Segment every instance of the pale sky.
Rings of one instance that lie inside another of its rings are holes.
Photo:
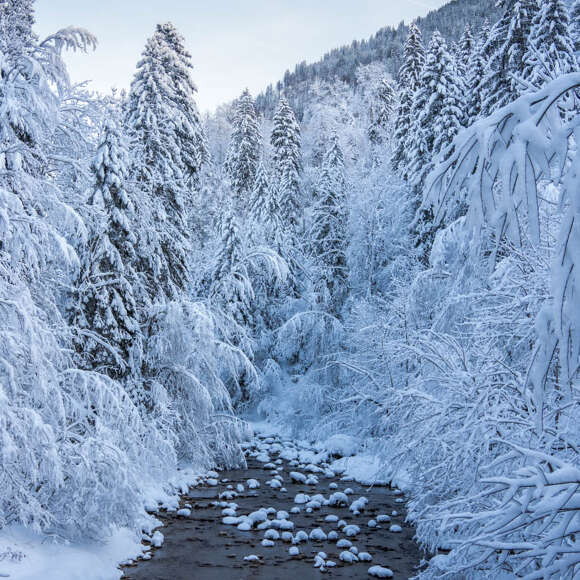
[[[285,71],[301,61],[314,62],[331,49],[374,34],[380,27],[406,22],[446,3],[447,0],[157,0],[37,0],[37,31],[41,37],[69,25],[84,27],[97,36],[99,45],[95,53],[67,56],[73,81],[91,80],[95,89],[107,92],[113,87],[128,88],[143,46],[158,22],[172,21],[184,36],[194,64],[194,79],[198,87],[198,105],[202,111],[215,109],[217,105],[232,100],[247,86],[254,96],[271,83],[281,79]]]

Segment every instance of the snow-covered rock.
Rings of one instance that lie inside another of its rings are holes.
[[[151,545],[157,548],[161,547],[163,544],[164,540],[164,536],[159,530],[155,531],[151,539]]]
[[[368,575],[378,578],[391,578],[395,575],[391,569],[380,566],[372,566],[368,571]]]
[[[316,528],[311,531],[309,535],[309,539],[313,541],[325,541],[327,538],[327,534],[320,528]]]
[[[333,506],[339,507],[348,505],[348,498],[346,494],[342,492],[334,492],[329,498],[329,505],[335,507]]]
[[[342,551],[339,556],[340,560],[346,563],[353,563],[358,562],[358,558],[356,555],[349,551]]]
[[[360,529],[357,525],[352,524],[346,525],[343,530],[343,531],[347,537],[353,537],[360,533]]]

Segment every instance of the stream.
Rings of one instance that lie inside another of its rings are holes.
[[[166,539],[160,548],[151,548],[150,559],[138,561],[124,567],[124,580],[211,580],[234,579],[307,580],[325,574],[335,578],[363,578],[380,577],[409,578],[416,574],[423,555],[413,540],[414,530],[405,521],[405,507],[402,493],[387,486],[363,486],[330,470],[328,456],[317,452],[307,445],[278,437],[258,435],[252,443],[246,445],[247,469],[222,470],[190,490],[181,500],[182,511],[159,513],[164,525],[160,530]],[[251,489],[257,481],[260,487]]]

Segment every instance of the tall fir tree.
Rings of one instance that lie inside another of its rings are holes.
[[[247,88],[237,101],[233,123],[233,128],[225,165],[232,185],[233,190],[239,201],[243,204],[247,203],[249,195],[253,188],[260,159],[260,152],[262,144],[262,137],[258,120],[255,110],[253,100]]]
[[[273,162],[275,185],[279,196],[278,203],[280,214],[280,220],[285,230],[292,231],[296,229],[301,221],[301,183],[302,161],[301,133],[299,124],[294,113],[286,99],[282,96],[273,119],[273,126],[271,136],[271,143],[273,150],[272,162]]]
[[[115,379],[122,379],[139,374],[140,366],[141,335],[135,287],[139,282],[133,268],[137,240],[132,228],[135,222],[135,207],[125,188],[127,161],[127,155],[118,130],[111,121],[106,127],[93,167],[95,177],[94,204],[102,206],[103,218],[98,220],[88,245],[77,284],[73,322],[79,333],[75,344],[85,367],[105,373]]]
[[[413,101],[412,115],[415,121],[407,142],[410,158],[414,160],[410,173],[410,177],[419,192],[422,188],[424,180],[432,165],[433,158],[449,145],[462,126],[465,106],[462,97],[462,91],[454,61],[447,48],[447,44],[439,32],[435,30],[428,49],[419,87]]]
[[[171,91],[170,96],[174,103],[175,140],[179,148],[182,167],[186,178],[188,187],[197,187],[199,183],[199,174],[202,166],[209,161],[209,153],[196,101],[197,88],[192,78],[193,66],[191,60],[191,54],[186,50],[184,38],[170,21],[157,26],[157,30],[167,47],[167,53],[165,59],[166,72],[171,82]]]
[[[523,77],[534,87],[539,89],[547,82],[560,76],[577,70],[578,64],[575,55],[574,44],[570,32],[570,21],[567,7],[563,0],[543,0],[542,4],[533,21],[530,38],[524,60],[525,66]]]
[[[230,207],[223,214],[220,226],[221,240],[213,272],[210,293],[211,300],[220,308],[226,317],[232,320],[242,329],[249,329],[251,325],[251,303],[253,292],[246,269],[244,259],[244,249],[235,208]]]
[[[271,207],[272,191],[269,176],[263,159],[261,159],[258,165],[249,203],[249,210],[251,218],[255,223],[263,225],[268,223],[272,209]]]
[[[574,45],[577,56],[580,60],[580,0],[574,0],[571,7],[570,14],[570,32]]]
[[[476,40],[467,69],[465,77],[466,89],[465,97],[466,99],[466,125],[469,126],[479,119],[482,112],[483,102],[483,91],[480,85],[485,77],[487,66],[487,58],[485,50],[490,31],[489,22],[485,20],[478,34]]]
[[[458,74],[463,81],[466,86],[467,84],[467,80],[470,63],[476,46],[476,39],[473,34],[470,24],[466,25],[458,44],[458,48],[456,58]]]
[[[499,21],[492,28],[484,50],[489,56],[487,71],[480,85],[483,95],[483,102],[482,113],[486,116],[505,105],[517,99],[526,89],[521,81],[525,65],[525,57],[529,46],[532,23],[539,9],[537,0],[499,0],[498,5],[504,9]]]
[[[330,297],[332,310],[338,315],[345,297],[348,277],[346,256],[347,236],[347,196],[343,154],[338,141],[338,137],[335,133],[330,142],[330,147],[325,156],[317,186],[316,202],[313,208],[312,221],[311,241],[313,252],[321,264],[322,269],[320,282],[324,284]]]
[[[394,131],[394,139],[395,147],[392,158],[392,165],[403,177],[407,178],[410,159],[407,148],[407,140],[413,123],[412,112],[414,94],[419,87],[420,79],[425,61],[425,53],[420,30],[417,25],[412,23],[404,47],[403,63],[399,72],[399,81],[401,89],[400,99]]]
[[[183,47],[183,40],[171,24],[158,25],[154,34],[147,42],[131,86],[128,105],[127,120],[133,139],[134,155],[131,174],[142,200],[139,208],[142,219],[139,268],[146,274],[151,301],[173,299],[185,292],[188,284],[188,260],[190,252],[190,236],[188,224],[188,211],[192,203],[194,187],[202,164],[208,157],[202,128],[194,99],[195,86],[191,80],[189,56]]]
[[[392,120],[393,111],[395,107],[395,94],[393,86],[388,79],[382,79],[377,93],[376,102],[371,113],[371,122],[368,131],[368,136],[372,144],[379,145],[384,141],[387,131]]]

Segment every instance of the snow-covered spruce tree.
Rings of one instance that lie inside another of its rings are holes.
[[[140,200],[139,208],[140,230],[138,269],[146,278],[151,301],[176,298],[186,290],[189,280],[188,267],[190,236],[188,226],[188,211],[191,205],[192,193],[200,167],[208,156],[194,99],[195,87],[189,76],[189,56],[183,48],[182,40],[171,24],[157,25],[155,33],[147,42],[131,86],[128,105],[127,120],[133,143],[133,157],[131,167],[131,178]]]
[[[571,37],[574,43],[576,53],[578,58],[580,58],[580,39],[580,0],[574,0],[571,6],[570,15],[570,31]]]
[[[536,89],[540,88],[547,82],[578,69],[578,63],[575,56],[574,45],[570,32],[570,24],[568,10],[564,0],[543,0],[540,8],[533,19],[529,42],[524,59],[525,68],[523,74],[524,79]]]
[[[490,31],[489,23],[486,20],[478,34],[465,73],[464,79],[466,91],[465,95],[466,103],[465,111],[466,115],[466,125],[469,126],[479,119],[482,111],[483,101],[483,91],[480,85],[485,77],[488,59],[485,50]]]
[[[272,160],[275,184],[279,197],[278,203],[280,214],[280,220],[285,231],[293,231],[301,222],[301,189],[302,155],[300,126],[293,111],[285,98],[281,97],[277,110],[274,116],[271,137],[271,143],[273,150]]]
[[[103,375],[76,369],[71,358],[71,330],[59,309],[63,304],[62,289],[69,287],[79,259],[63,234],[70,222],[76,224],[75,238],[83,239],[85,229],[77,213],[62,200],[53,169],[48,163],[54,134],[66,130],[76,131],[78,127],[59,128],[60,89],[67,93],[68,81],[61,53],[63,48],[85,49],[96,41],[88,32],[71,28],[58,32],[39,43],[33,36],[27,41],[13,31],[0,39],[18,38],[8,49],[9,57],[0,49],[0,197],[0,437],[2,443],[0,513],[0,525],[25,525],[67,539],[94,537],[101,539],[112,526],[136,526],[136,520],[143,522],[141,486],[158,485],[155,475],[172,469],[172,450],[143,422],[121,385]],[[17,5],[17,25],[33,21],[33,4],[22,2]],[[0,13],[0,29],[7,30],[6,10]],[[11,1],[1,7],[11,9]]]
[[[252,189],[249,206],[250,217],[262,236],[261,242],[266,241],[269,245],[273,242],[280,225],[279,221],[278,198],[265,164],[263,158],[259,163],[254,184]]]
[[[197,88],[191,76],[193,68],[191,60],[191,54],[186,50],[184,38],[170,21],[159,25],[157,29],[169,50],[165,58],[166,73],[171,83],[171,90],[168,96],[173,102],[174,106],[173,110],[176,115],[172,120],[174,124],[175,139],[179,148],[181,161],[184,169],[184,175],[190,188],[197,188],[199,184],[199,174],[202,166],[209,161],[209,154],[205,136],[195,98]]]
[[[221,226],[221,241],[215,263],[210,290],[210,302],[229,324],[225,334],[228,341],[250,361],[253,357],[253,342],[251,336],[253,323],[252,304],[254,293],[248,273],[243,244],[237,219],[234,208],[230,208],[223,214]],[[243,370],[238,376],[233,377],[228,383],[228,389],[234,403],[246,402],[250,399],[251,375]]]
[[[470,24],[468,23],[466,26],[457,46],[457,52],[455,55],[458,73],[461,79],[465,81],[468,75],[470,62],[476,45],[476,39],[473,34]]]
[[[346,182],[344,171],[344,158],[338,142],[338,138],[335,133],[330,141],[330,147],[325,157],[316,189],[316,201],[312,213],[312,226],[310,235],[312,251],[320,266],[320,277],[319,284],[323,285],[323,295],[328,294],[330,301],[329,308],[332,313],[339,314],[346,295],[348,275],[346,256],[348,223]]]
[[[407,144],[413,123],[412,111],[414,95],[419,86],[425,59],[425,53],[420,30],[414,22],[410,27],[404,47],[404,61],[399,72],[399,81],[401,88],[401,92],[394,133],[395,148],[392,159],[392,165],[399,174],[406,178],[408,177],[408,171],[411,160],[408,149]]]
[[[480,85],[483,95],[483,114],[487,116],[499,108],[515,100],[525,91],[525,87],[520,80],[523,74],[525,65],[524,59],[529,47],[532,22],[539,8],[537,0],[500,0],[497,5],[504,9],[501,18],[492,28],[484,50],[489,57],[486,74]]]
[[[239,209],[245,208],[249,195],[254,185],[262,146],[262,137],[258,120],[254,107],[253,100],[247,88],[236,102],[235,113],[232,125],[232,134],[225,164],[227,172],[231,182],[233,191],[240,202]]]
[[[371,123],[368,130],[368,136],[370,141],[375,145],[381,144],[385,139],[386,134],[392,120],[393,111],[395,107],[395,95],[393,86],[388,79],[382,79],[376,98],[376,102],[371,113]]]
[[[233,210],[227,210],[224,214],[220,228],[221,232],[221,242],[215,264],[210,294],[212,298],[229,317],[238,325],[243,328],[249,328],[251,324],[251,317],[250,304],[252,297],[252,288],[245,268],[244,251],[238,220]]]
[[[464,105],[460,83],[454,61],[447,48],[446,42],[436,30],[431,39],[419,85],[414,97],[412,113],[414,123],[407,141],[412,164],[410,177],[416,188],[420,191],[426,175],[430,171],[432,159],[450,144],[461,128],[464,116]]]
[[[88,248],[82,262],[80,275],[76,287],[73,321],[77,334],[75,345],[84,367],[104,373],[115,379],[122,379],[139,374],[141,340],[134,286],[139,282],[134,271],[136,238],[132,229],[135,222],[135,208],[125,188],[127,156],[118,130],[113,123],[108,123],[104,131],[103,139],[98,149],[93,168],[95,177],[94,204],[102,205],[103,216],[89,239]]]
[[[417,207],[421,202],[422,190],[426,176],[432,168],[434,158],[450,145],[462,127],[465,116],[462,89],[453,58],[448,51],[446,43],[438,31],[435,31],[430,42],[419,86],[414,97],[412,113],[414,121],[407,143],[412,164],[409,177],[415,192]],[[416,242],[423,260],[426,264],[435,233],[432,228],[432,211],[427,207],[421,207],[416,219]]]

